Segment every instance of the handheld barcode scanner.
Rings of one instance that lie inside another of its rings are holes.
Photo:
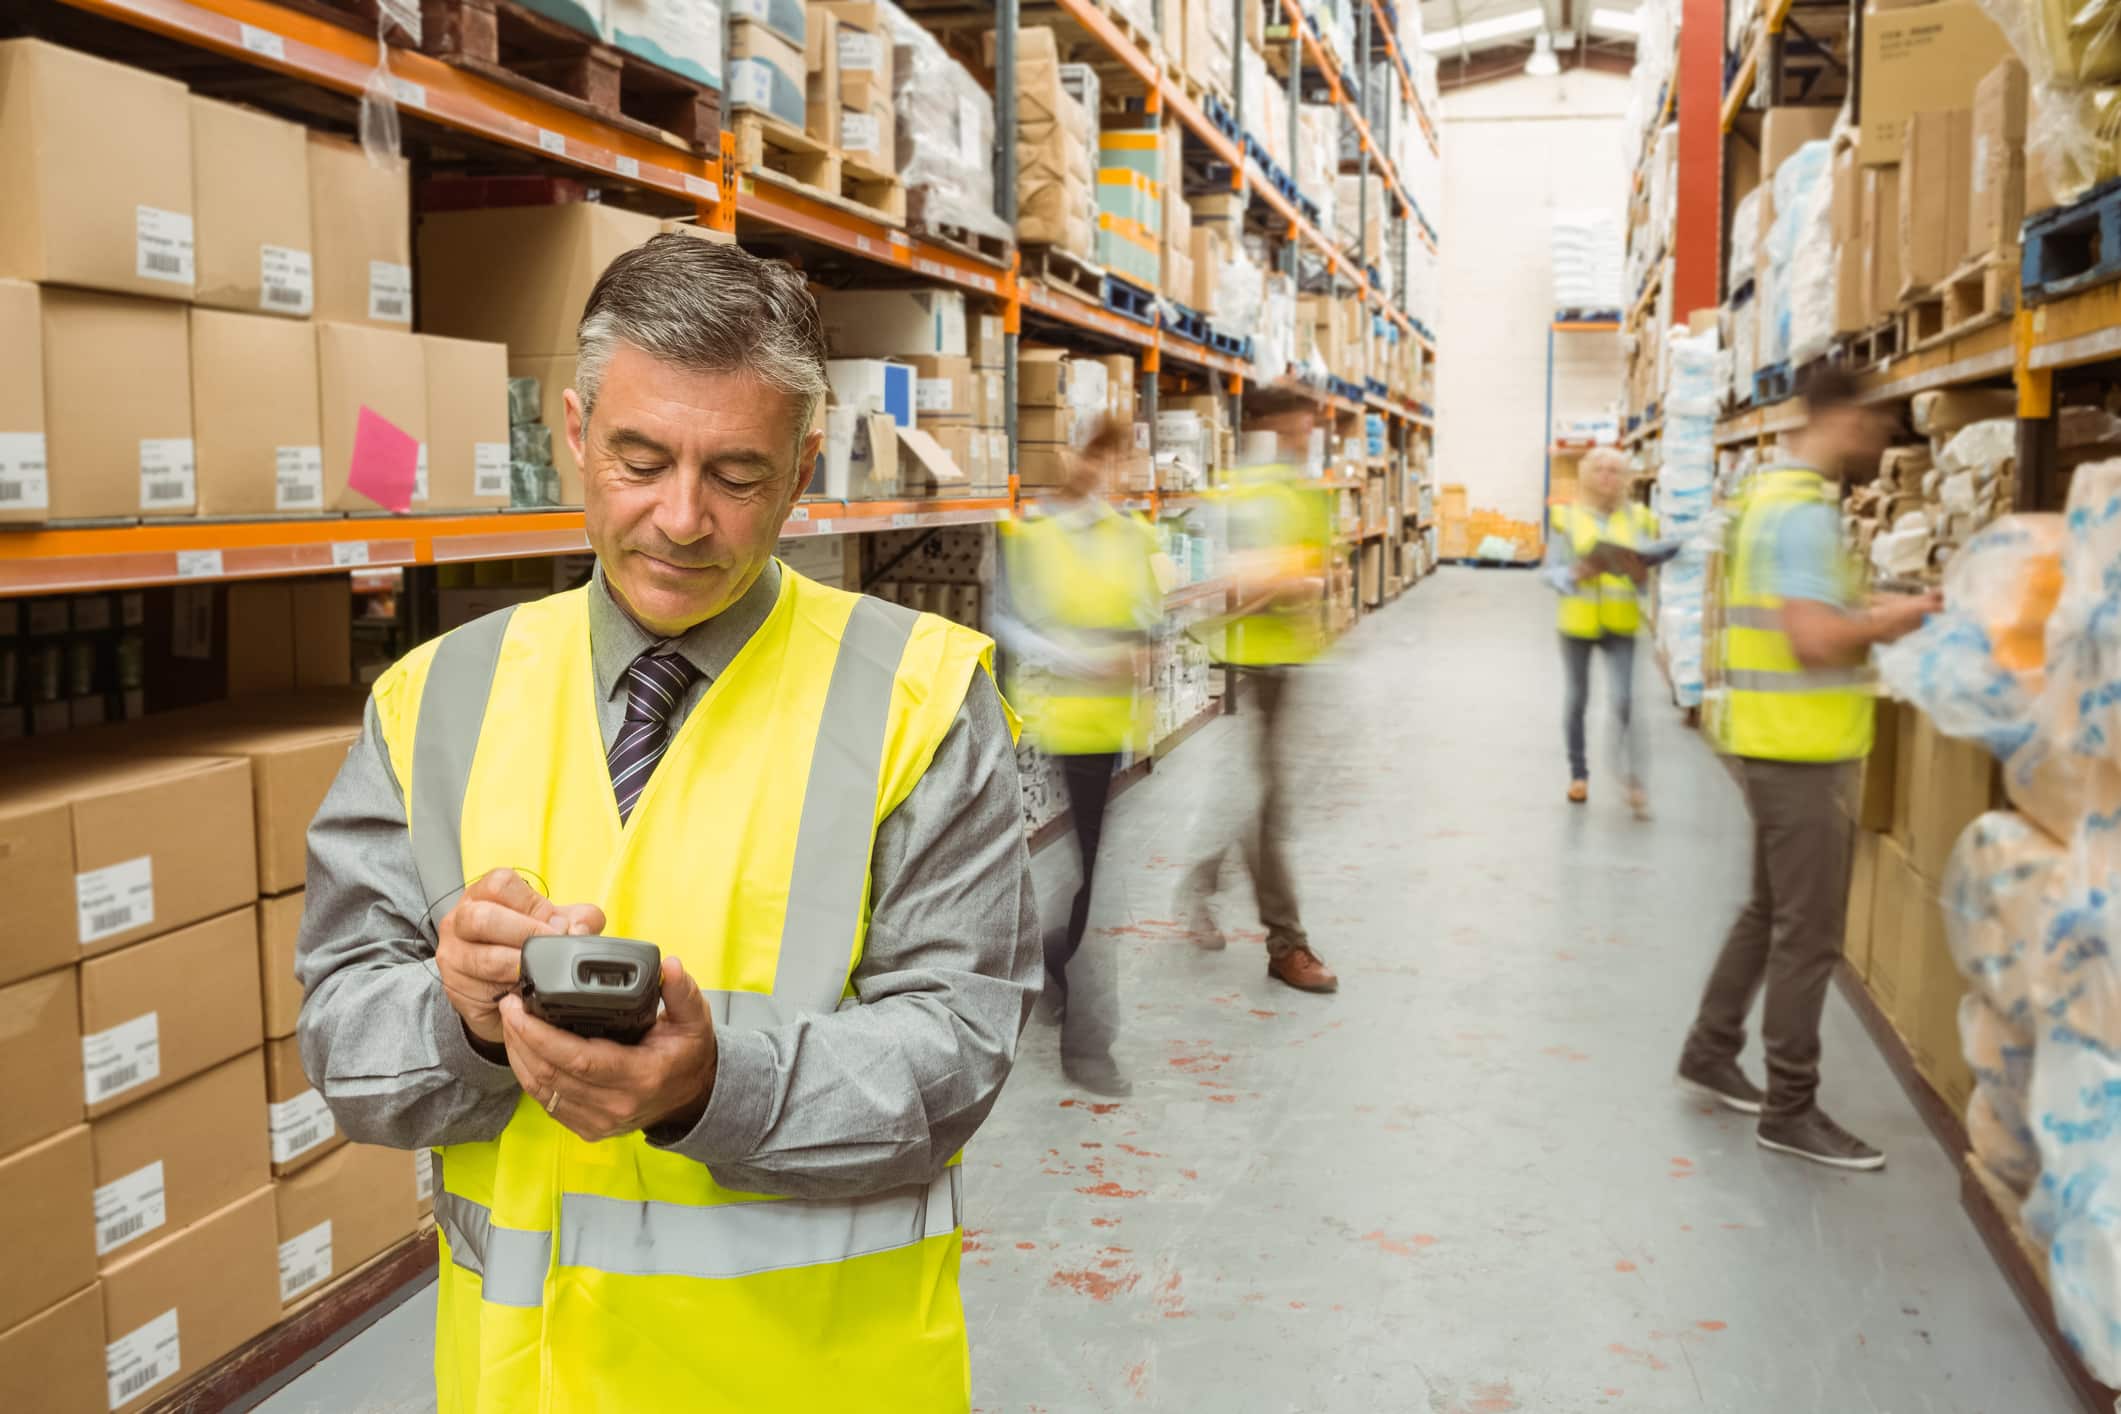
[[[660,950],[653,944],[616,937],[546,935],[528,939],[521,950],[519,990],[529,1014],[581,1037],[634,1044],[654,1025],[660,998]]]

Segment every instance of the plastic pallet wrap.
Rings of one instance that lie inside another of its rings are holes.
[[[1788,346],[1786,356],[1793,368],[1824,355],[1833,341],[1837,320],[1837,250],[1831,222],[1831,142],[1805,145],[1820,147],[1818,176],[1802,187],[1801,204],[1793,214],[1793,250],[1789,260],[1789,275],[1783,286],[1788,314]],[[1794,165],[1787,161],[1777,175],[1779,209],[1781,176]]]
[[[1004,240],[1010,239],[1009,228],[996,216],[992,165],[996,137],[993,99],[974,77],[944,50],[934,36],[887,0],[880,0],[893,41],[894,105],[898,174],[907,191],[909,227],[930,232],[953,225]]]
[[[1604,208],[1557,208],[1552,212],[1550,241],[1554,306],[1558,309],[1618,311],[1629,303],[1623,293],[1624,261],[1621,223],[1618,213]]]
[[[1831,144],[1824,139],[1801,144],[1778,168],[1772,181],[1775,219],[1767,237],[1767,270],[1758,296],[1765,301],[1760,329],[1760,367],[1803,360],[1793,341],[1799,300],[1812,306],[1807,318],[1822,324],[1830,341],[1834,321],[1833,248],[1827,216],[1831,188],[1830,175]],[[1812,259],[1799,262],[1800,248],[1812,246]],[[1823,341],[1813,355],[1825,351]]]
[[[2030,1121],[2031,1087],[2035,1048],[2032,1030],[2009,1021],[1980,997],[1971,993],[1962,999],[1959,1018],[1962,1049],[1976,1084],[1965,1115],[1970,1144],[1987,1169],[2019,1195],[2026,1195],[2039,1174],[2038,1142]]]
[[[2031,84],[2026,137],[2027,162],[2040,163],[2047,187],[2062,203],[2074,202],[2099,183],[2121,177],[2121,4],[2114,0],[2034,0],[1981,0],[1982,8],[2004,33],[2025,65]]]
[[[1758,262],[1759,210],[1763,187],[1756,187],[1739,200],[1732,215],[1726,269],[1728,286],[1734,290],[1752,278]]]

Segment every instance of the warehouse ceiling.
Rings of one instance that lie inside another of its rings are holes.
[[[1525,73],[1543,48],[1553,53],[1554,71],[1580,67],[1624,74],[1633,66],[1637,0],[1422,0],[1424,45],[1438,60],[1438,84],[1444,91]]]

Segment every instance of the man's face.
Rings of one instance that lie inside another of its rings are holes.
[[[1814,427],[1820,452],[1818,459],[1822,470],[1833,476],[1846,479],[1855,471],[1875,464],[1887,443],[1887,423],[1872,409],[1860,406],[1843,406],[1832,409],[1815,420]]]
[[[610,585],[641,626],[660,636],[672,637],[727,609],[749,589],[771,556],[791,507],[807,487],[822,434],[798,428],[799,401],[745,373],[703,373],[672,366],[621,342],[608,361],[592,416],[585,421],[577,392],[566,391],[567,440],[583,472],[587,535]]]
[[[1593,497],[1601,504],[1613,504],[1621,498],[1625,489],[1625,467],[1608,459],[1600,458],[1590,463],[1584,473],[1584,480]]]

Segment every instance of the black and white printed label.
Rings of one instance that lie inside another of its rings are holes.
[[[333,1117],[318,1091],[311,1087],[293,1098],[268,1105],[271,1158],[274,1163],[286,1163],[332,1138],[336,1131]]]
[[[160,1229],[167,1222],[163,1163],[159,1159],[94,1190],[93,1200],[97,1255],[102,1256],[150,1232]]]
[[[332,1273],[332,1225],[329,1219],[279,1244],[278,1255],[281,1299],[284,1304],[328,1279]]]
[[[282,511],[323,509],[323,472],[321,447],[313,445],[276,446],[276,483],[275,506]]]
[[[875,73],[881,69],[881,46],[875,34],[864,31],[842,28],[837,35],[837,63],[842,72]]]
[[[433,1151],[428,1149],[420,1149],[413,1152],[415,1197],[417,1202],[429,1202],[434,1193],[434,1174]]]
[[[45,435],[41,433],[0,433],[0,512],[28,510],[44,510],[50,507]]]
[[[953,410],[953,380],[949,378],[931,379],[916,379],[915,399],[917,412],[949,412]]]
[[[153,883],[152,856],[142,856],[75,875],[80,942],[84,947],[124,931],[152,923],[155,917]]]
[[[307,317],[313,311],[314,285],[311,252],[267,244],[260,244],[261,283],[260,307],[267,312]]]
[[[110,1408],[115,1410],[161,1382],[177,1375],[182,1367],[177,1310],[173,1308],[106,1346],[106,1370]]]
[[[151,1012],[82,1038],[86,1097],[92,1106],[157,1079],[160,1075],[158,1013]]]
[[[875,154],[880,145],[879,123],[872,113],[843,109],[841,113],[841,125],[842,147],[849,151]]]
[[[480,442],[474,444],[474,494],[479,497],[506,496],[510,493],[510,445],[504,442]]]
[[[195,257],[193,218],[189,214],[169,211],[145,205],[136,205],[136,275],[140,278],[157,280],[190,287],[195,283]]]
[[[429,470],[428,445],[424,441],[418,444],[415,483],[410,499],[417,502],[425,502],[429,496]]]
[[[410,325],[412,315],[412,274],[408,265],[384,261],[371,261],[369,267],[369,319]]]
[[[189,438],[144,438],[139,441],[140,505],[142,511],[191,508],[196,502],[196,482],[193,440]]]

